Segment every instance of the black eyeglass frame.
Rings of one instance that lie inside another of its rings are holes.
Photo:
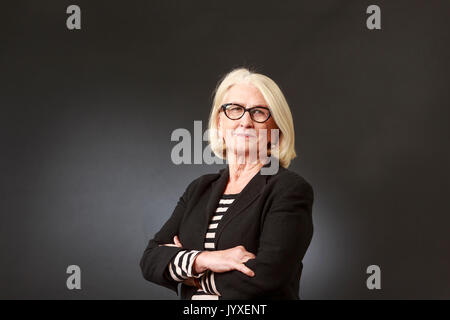
[[[234,103],[226,103],[221,106],[221,108],[226,116],[231,120],[238,120],[242,118],[247,111],[248,111],[252,120],[258,123],[263,123],[267,121],[271,116],[271,113],[269,108],[262,106],[256,106],[249,108],[245,108],[247,107],[240,105],[242,104]],[[235,105],[240,107],[244,109],[244,111],[240,117],[235,119],[231,118],[227,115],[226,108],[231,105]],[[267,110],[269,114],[267,118],[263,121],[258,121],[254,119],[252,114],[250,111],[257,108],[261,108]]]

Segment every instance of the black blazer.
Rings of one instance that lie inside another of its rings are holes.
[[[255,254],[257,258],[249,260],[244,264],[255,272],[255,277],[250,277],[236,270],[223,273],[216,273],[214,277],[217,290],[221,294],[220,299],[299,299],[299,283],[303,266],[302,260],[310,243],[313,232],[312,216],[313,190],[311,186],[304,178],[290,170],[280,167],[276,175],[261,175],[261,171],[253,177],[228,209],[218,226],[215,239],[216,250],[222,250],[242,245],[249,251]],[[215,174],[206,174],[191,182],[180,199],[170,218],[149,242],[141,259],[140,264],[144,278],[152,282],[174,290],[178,294],[178,282],[165,277],[165,271],[171,259],[180,251],[186,249],[204,250],[204,241],[207,228],[228,182],[229,170],[227,166]],[[181,284],[181,299],[190,299],[197,288]],[[172,243],[176,234],[185,248],[158,246],[160,244]]]

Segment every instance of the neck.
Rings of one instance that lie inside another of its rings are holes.
[[[227,156],[229,171],[229,180],[231,183],[243,180],[247,180],[255,175],[260,171],[264,164],[259,161],[244,161],[250,159],[246,158],[242,159],[238,159],[232,156]]]

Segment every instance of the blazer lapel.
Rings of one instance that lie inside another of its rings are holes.
[[[228,166],[227,168],[220,170],[220,175],[218,179],[214,181],[211,185],[210,193],[206,207],[206,211],[204,225],[202,235],[202,241],[203,241],[211,219],[214,214],[220,198],[224,191],[228,182],[229,175]]]
[[[260,170],[248,183],[240,193],[239,195],[228,209],[218,225],[218,229],[216,230],[215,241],[217,245],[217,243],[223,230],[231,219],[232,219],[241,213],[254,201],[255,201],[262,191],[266,183],[268,175],[262,175]],[[213,215],[218,205],[219,199],[223,193],[226,183],[224,187],[220,192],[214,203],[210,204],[213,206],[211,214],[209,217],[210,220]],[[226,171],[227,181],[228,182],[229,173],[227,167]],[[265,168],[271,164],[269,163],[264,166]]]

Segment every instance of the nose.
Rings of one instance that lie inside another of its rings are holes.
[[[253,127],[253,120],[252,120],[249,112],[245,112],[243,116],[239,119],[240,121],[240,126],[247,127]]]

